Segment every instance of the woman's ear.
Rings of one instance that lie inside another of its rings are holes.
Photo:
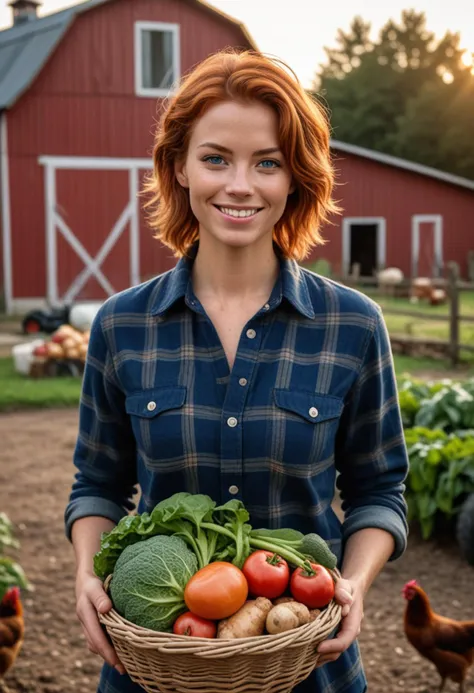
[[[297,186],[294,180],[292,179],[288,192],[288,195],[291,195],[297,188]]]
[[[175,162],[175,174],[179,184],[185,188],[189,187],[188,179],[186,169],[186,165],[184,160],[180,160]]]

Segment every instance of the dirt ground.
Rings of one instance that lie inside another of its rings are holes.
[[[74,564],[72,550],[63,533],[63,513],[73,475],[71,459],[76,434],[77,414],[72,410],[0,415],[0,511],[6,512],[15,524],[21,544],[19,558],[35,589],[24,597],[26,616],[26,636],[24,646],[14,668],[5,678],[11,693],[95,693],[100,664],[98,657],[89,653],[75,615],[74,596]],[[441,546],[423,542],[412,533],[407,551],[402,559],[387,566],[371,589],[366,601],[365,616],[360,642],[371,693],[431,693],[438,689],[438,676],[432,665],[418,656],[405,639],[402,628],[403,604],[400,591],[406,581],[415,578],[426,588],[437,611],[456,618],[474,619],[474,601],[472,594],[474,570],[462,562],[453,544]],[[474,666],[465,692],[474,691]],[[457,691],[456,684],[448,684],[445,691]]]

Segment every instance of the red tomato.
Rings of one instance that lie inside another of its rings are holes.
[[[271,599],[281,596],[287,588],[289,581],[289,568],[287,562],[275,553],[264,550],[257,550],[250,555],[246,560],[242,569],[248,583],[250,593],[254,596],[259,597],[264,597]]]
[[[297,601],[302,603],[311,609],[324,607],[333,599],[335,591],[334,581],[328,570],[319,564],[311,563],[312,573],[300,568],[296,568],[291,577],[290,584],[290,590],[292,595]]]
[[[173,626],[173,634],[207,638],[216,638],[217,628],[216,623],[210,620],[204,619],[190,612],[186,612],[177,618]]]
[[[231,563],[217,561],[209,564],[195,573],[185,586],[184,597],[186,605],[191,612],[203,618],[213,620],[221,620],[234,614],[242,607],[248,597],[248,586],[247,581],[242,571]]]

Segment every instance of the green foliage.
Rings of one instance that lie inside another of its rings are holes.
[[[467,494],[474,492],[474,431],[469,434],[448,434],[438,429],[433,430],[420,427],[407,430],[406,435],[410,466],[405,497],[408,505],[409,519],[418,521],[424,538],[429,538],[433,532],[436,515],[440,513],[448,518],[454,516],[459,510]]]
[[[452,432],[459,430],[474,429],[474,378],[462,384],[448,379],[442,380],[431,384],[415,380],[405,380],[401,385],[399,391],[399,397],[404,427],[418,426]]]
[[[319,258],[312,262],[302,264],[305,268],[321,276],[327,277],[331,277],[332,271],[331,263],[327,260],[323,258]]]
[[[117,560],[110,587],[111,596],[115,607],[122,616],[136,625],[158,631],[170,631],[176,618],[187,609],[184,600],[184,590],[189,579],[194,575],[198,568],[196,557],[183,540],[178,537],[168,536],[156,536],[142,542],[126,547]]]
[[[232,500],[219,507],[208,495],[184,493],[175,494],[157,504],[150,514],[146,512],[135,516],[125,516],[110,532],[102,534],[100,550],[94,557],[94,571],[102,580],[113,572],[117,561],[125,548],[157,535],[171,535],[181,538],[195,554],[200,569],[214,560],[229,561],[240,567],[251,552],[258,547],[277,553],[296,566],[307,567],[307,558],[317,558],[304,542],[306,536],[289,530],[253,530],[248,521],[250,516],[241,501]],[[308,546],[316,549],[320,563],[330,568],[335,567],[336,557],[327,549],[325,553],[314,537]]]
[[[432,535],[437,515],[441,515],[449,519],[458,513],[467,495],[474,492],[474,378],[462,384],[446,379],[432,383],[425,383],[414,380],[406,380],[400,385],[399,395],[410,465],[405,496],[408,504],[409,519],[419,522],[424,539]]]
[[[463,64],[459,35],[448,31],[439,41],[427,30],[425,13],[407,10],[402,13],[401,21],[388,20],[374,42],[370,38],[370,25],[360,17],[354,17],[348,32],[338,31],[335,48],[325,48],[328,63],[322,65],[314,88],[331,112],[331,121],[335,138],[350,143],[402,157],[464,176],[474,178],[474,142],[470,135],[474,114],[474,78],[469,67]]]
[[[30,587],[25,574],[21,566],[9,556],[4,555],[6,551],[15,550],[19,548],[19,542],[15,538],[13,534],[13,526],[6,513],[0,513],[0,602],[9,588],[16,586],[26,589]]]

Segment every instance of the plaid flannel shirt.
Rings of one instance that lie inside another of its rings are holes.
[[[158,501],[178,491],[209,494],[219,505],[234,497],[244,501],[253,527],[290,528],[321,534],[341,560],[345,541],[356,531],[369,527],[383,528],[393,535],[396,547],[392,560],[405,550],[407,532],[404,481],[408,466],[388,335],[379,307],[366,296],[299,267],[294,261],[281,259],[279,278],[268,300],[243,329],[231,373],[216,331],[191,287],[192,257],[180,260],[174,269],[148,282],[115,295],[104,303],[93,323],[81,397],[79,431],[74,457],[77,473],[65,515],[67,536],[75,519],[96,514],[117,521],[134,507],[131,500],[136,483],[141,489],[138,512],[150,511]],[[361,693],[367,686],[356,642],[336,661],[315,670],[295,691],[327,693]],[[104,664],[99,691],[103,693],[138,693],[142,688]],[[331,507],[337,480],[346,517],[342,525]]]

